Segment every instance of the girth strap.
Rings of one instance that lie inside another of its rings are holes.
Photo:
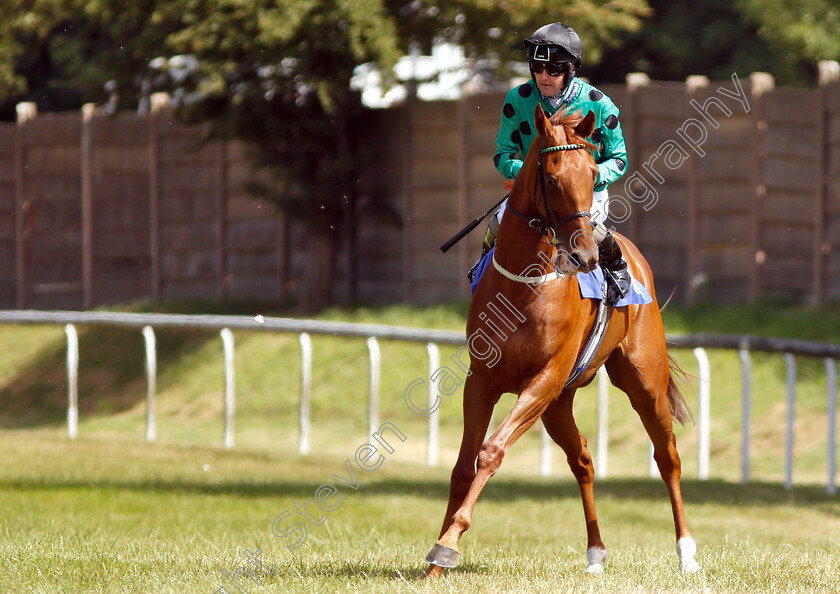
[[[564,386],[566,388],[577,380],[589,366],[601,343],[605,335],[613,308],[606,304],[606,298],[602,298],[599,302],[598,308],[592,330],[585,344],[580,353],[571,373]]]

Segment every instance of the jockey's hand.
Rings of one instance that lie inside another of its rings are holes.
[[[514,180],[506,180],[503,182],[503,186],[504,190],[510,192],[512,189],[514,184]]]

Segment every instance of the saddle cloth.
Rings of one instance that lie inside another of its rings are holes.
[[[603,299],[605,281],[603,272],[600,265],[590,273],[580,273],[576,274],[582,298]],[[646,304],[652,302],[652,298],[646,288],[631,274],[632,281],[630,291],[614,307],[620,307],[633,304]],[[471,294],[474,293],[479,281],[491,262],[495,247],[495,245],[481,260],[476,268],[474,280],[470,284]],[[568,278],[547,282],[567,282]]]

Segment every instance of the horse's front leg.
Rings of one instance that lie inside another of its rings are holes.
[[[463,412],[464,424],[459,454],[451,475],[449,499],[439,538],[444,534],[451,524],[451,519],[456,510],[461,507],[476,473],[475,468],[476,460],[492,416],[493,409],[502,394],[492,388],[487,380],[474,370],[465,380],[463,403]],[[436,545],[426,558],[430,565],[426,572],[426,577],[438,577],[442,572],[442,567],[454,567],[457,563],[458,554],[456,550],[450,552]]]
[[[470,527],[472,514],[482,489],[499,468],[505,454],[520,436],[535,423],[547,406],[552,394],[556,394],[559,390],[551,375],[544,372],[540,381],[536,380],[522,393],[513,408],[493,435],[481,446],[477,456],[476,470],[459,505],[454,511],[448,510],[442,533],[436,544],[425,560],[430,563],[427,576],[440,576],[440,567],[454,567],[457,563],[459,554],[458,543],[461,536]],[[464,473],[458,476],[462,479],[468,476],[464,467]],[[456,502],[450,497],[450,506]],[[454,487],[455,471],[453,473],[453,491]]]
[[[461,505],[476,474],[476,459],[487,432],[494,408],[502,393],[491,388],[474,373],[467,378],[464,392],[463,407],[464,424],[460,449],[458,458],[451,474],[450,491],[447,509],[439,535],[443,535],[449,526],[452,515]]]

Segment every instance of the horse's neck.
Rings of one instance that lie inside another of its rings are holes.
[[[500,225],[496,246],[495,258],[500,265],[513,274],[533,276],[553,272],[553,261],[557,251],[546,240],[521,217],[511,212],[505,214]],[[528,217],[542,219],[540,213],[534,211],[533,194],[541,190],[537,187],[539,173],[537,166],[541,142],[538,137],[532,144],[526,156],[524,164],[517,177],[517,182],[507,204]],[[565,144],[568,139],[564,129],[554,128],[559,135],[559,144]],[[543,271],[538,273],[537,268]]]
[[[512,212],[507,212],[501,221],[496,244],[495,259],[500,265],[513,274],[535,276],[534,264],[546,270],[542,273],[548,273],[546,262],[551,262],[555,251],[536,230],[529,226],[527,222]],[[521,204],[509,204],[520,212],[524,212]]]

